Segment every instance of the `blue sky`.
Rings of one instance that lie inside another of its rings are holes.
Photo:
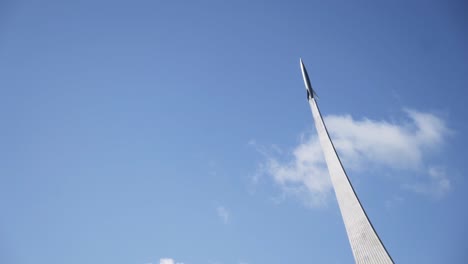
[[[467,5],[461,1],[275,1],[126,1],[7,1],[0,2],[0,208],[0,263],[83,263],[168,264],[353,263],[352,254],[319,149],[299,67],[299,56],[305,61],[323,113],[349,175],[370,218],[396,263],[466,263],[468,256],[466,153],[468,64]]]

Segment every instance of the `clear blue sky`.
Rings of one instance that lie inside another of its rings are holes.
[[[335,126],[335,136],[346,138],[339,151],[347,158],[344,163],[367,212],[396,263],[466,263],[468,259],[468,229],[466,161],[467,138],[468,34],[467,5],[462,1],[256,1],[65,1],[7,1],[0,3],[0,263],[70,263],[157,264],[168,258],[186,264],[354,263],[336,201],[328,184],[315,190],[316,183],[307,184],[309,170],[300,178],[295,178],[297,150],[314,140],[314,128],[299,67],[299,57],[305,61],[323,113]],[[395,132],[389,138],[397,141],[366,141],[388,129]],[[289,171],[281,178],[271,165],[272,160]],[[369,138],[353,134],[359,127],[368,132]],[[340,129],[348,115],[352,129]],[[312,202],[316,193],[325,194],[320,202]],[[357,151],[345,152],[350,143]],[[420,113],[419,119],[409,113]]]

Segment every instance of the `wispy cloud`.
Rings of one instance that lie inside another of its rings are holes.
[[[395,207],[404,202],[404,198],[398,195],[395,195],[385,201],[385,206],[387,209],[391,209]]]
[[[349,170],[367,170],[371,168],[386,168],[411,171],[418,173],[422,171],[426,172],[417,184],[408,184],[408,181],[401,183],[405,189],[420,193],[428,194],[440,197],[450,189],[450,181],[447,175],[441,167],[436,168],[426,163],[426,156],[431,152],[440,148],[450,131],[443,120],[437,116],[432,114],[406,109],[407,118],[397,123],[367,119],[357,120],[349,115],[331,115],[324,118],[335,145],[344,163]],[[290,158],[285,160],[281,151],[273,149],[260,148],[255,142],[251,143],[266,159],[259,166],[259,172],[255,175],[253,180],[258,182],[259,175],[269,175],[276,184],[280,186],[284,194],[297,197],[310,206],[320,206],[325,202],[331,191],[331,184],[319,141],[315,133],[307,136],[303,136],[299,145],[295,147]]]
[[[429,179],[425,181],[421,181],[416,183],[412,183],[404,184],[403,188],[414,191],[414,192],[429,195],[435,198],[440,198],[444,195],[451,189],[451,185],[450,181],[446,172],[443,168],[437,167],[430,167],[428,170]]]
[[[227,224],[229,221],[230,217],[230,213],[226,208],[222,206],[218,206],[216,209],[218,216],[220,217],[224,224]]]
[[[175,260],[171,258],[161,258],[159,262],[159,264],[185,264],[181,262],[175,262]]]

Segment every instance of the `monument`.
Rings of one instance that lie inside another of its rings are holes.
[[[316,94],[310,83],[309,77],[303,62],[301,58],[300,65],[307,92],[307,97],[312,113],[319,140],[323,151],[333,187],[339,206],[355,261],[359,264],[371,264],[380,263],[385,264],[393,262],[382,242],[377,234],[361,204],[351,183],[343,167],[326,127],[316,101]]]

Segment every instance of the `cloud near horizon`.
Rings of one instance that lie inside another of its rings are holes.
[[[406,109],[407,119],[398,123],[392,123],[367,119],[357,120],[349,115],[329,115],[324,118],[331,137],[347,170],[368,170],[374,168],[382,168],[411,171],[425,174],[415,183],[410,183],[413,179],[407,179],[401,185],[404,189],[436,197],[440,197],[450,190],[450,181],[443,167],[438,167],[425,164],[428,154],[439,149],[443,144],[450,131],[442,119],[432,114]],[[269,175],[276,184],[280,186],[285,195],[291,195],[300,199],[308,206],[315,207],[324,204],[332,188],[325,162],[319,141],[315,133],[308,136],[303,136],[299,145],[295,147],[289,160],[280,159],[282,151],[276,151],[277,155],[261,149],[253,142],[259,152],[263,154],[266,160],[259,166],[259,173],[255,177],[254,182],[258,179],[259,175]]]
[[[175,262],[175,260],[171,258],[161,258],[159,262],[159,264],[185,264],[181,262]]]

